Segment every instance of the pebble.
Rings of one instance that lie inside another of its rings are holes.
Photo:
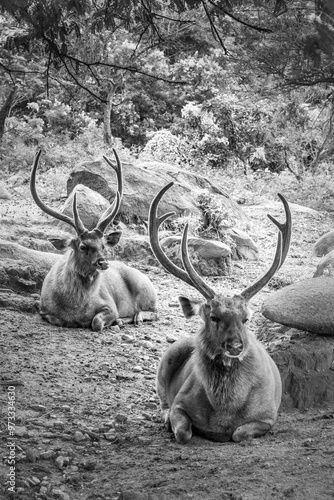
[[[135,366],[131,369],[135,372],[139,372],[143,371],[143,368],[140,366]]]
[[[35,462],[39,454],[38,453],[36,450],[28,448],[25,452],[27,462]]]
[[[60,500],[70,500],[70,496],[65,492],[61,490],[57,489],[53,489],[52,492],[52,493],[56,498],[60,498]]]
[[[134,337],[130,335],[126,334],[122,334],[121,337],[122,340],[127,343],[131,343],[134,342]]]
[[[119,423],[125,423],[128,419],[128,418],[125,414],[119,413],[115,415],[115,421]]]
[[[16,426],[14,433],[16,437],[23,437],[28,435],[26,427],[24,427]]]
[[[173,343],[177,341],[177,338],[175,336],[167,334],[166,337],[167,344],[168,343]]]
[[[41,483],[41,482],[36,476],[32,476],[31,478],[31,482],[32,481],[34,485],[37,485]]]
[[[81,431],[75,431],[74,435],[74,439],[77,443],[78,442],[82,441],[86,439],[84,435]]]
[[[60,420],[57,420],[53,422],[53,426],[57,428],[63,429],[65,426],[64,422]]]
[[[54,454],[53,450],[48,450],[44,452],[41,452],[39,455],[39,459],[46,459],[44,460],[50,459],[52,458]]]
[[[111,429],[110,431],[104,434],[105,439],[109,441],[115,441],[117,437],[117,435],[115,429]]]
[[[58,466],[60,469],[69,465],[70,461],[70,457],[64,456],[58,456],[56,460],[55,461]]]
[[[29,408],[36,411],[46,411],[46,406],[39,404],[32,404],[34,405],[29,405]]]

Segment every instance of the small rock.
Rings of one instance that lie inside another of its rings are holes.
[[[52,493],[56,498],[60,498],[62,500],[70,500],[70,496],[65,492],[59,489],[54,489],[53,488]]]
[[[32,476],[31,480],[35,486],[36,485],[37,485],[41,483],[41,482],[36,476]]]
[[[128,419],[128,417],[124,414],[119,413],[117,414],[116,414],[115,418],[116,422],[124,424],[122,423],[125,423]]]
[[[15,436],[20,437],[24,437],[28,435],[28,433],[26,427],[24,427],[16,426],[15,430],[14,432]]]
[[[53,422],[53,426],[57,428],[63,429],[65,426],[64,422],[60,420],[57,420]]]
[[[61,405],[61,409],[65,412],[67,412],[71,411],[71,407],[67,405],[63,405],[62,407]]]
[[[143,371],[143,368],[140,366],[135,366],[131,369],[135,372],[139,372]]]
[[[130,335],[126,334],[122,334],[121,338],[124,342],[128,343],[132,343],[134,341],[134,337]]]
[[[70,461],[70,457],[64,456],[58,456],[56,460],[55,461],[58,467],[61,469],[69,465]]]
[[[51,459],[54,455],[54,451],[52,450],[48,450],[44,452],[41,452],[39,455],[39,459],[46,459],[44,460]]]
[[[25,452],[27,462],[35,462],[39,454],[36,450],[28,448]]]
[[[116,440],[117,436],[115,429],[111,429],[110,431],[104,434],[105,439],[112,442]]]
[[[173,343],[177,341],[177,338],[175,336],[168,334],[166,336],[166,341],[169,343]]]
[[[36,411],[46,411],[46,407],[44,405],[38,404],[32,404],[34,405],[29,405],[29,408]]]
[[[74,435],[74,439],[77,443],[78,442],[82,441],[86,439],[84,435],[81,431],[75,431]]]

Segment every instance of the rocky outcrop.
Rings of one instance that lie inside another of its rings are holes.
[[[216,240],[206,240],[195,237],[188,237],[188,249],[192,264],[201,275],[208,276],[221,276],[228,275],[230,271],[231,251],[228,245]],[[160,243],[166,254],[175,264],[182,268],[182,265],[180,257],[180,248],[182,237],[180,236],[169,236],[160,240]]]
[[[275,322],[288,326],[322,335],[334,335],[334,278],[330,277],[320,276],[321,277],[307,279],[287,286],[273,293],[264,301],[262,309],[262,314],[267,318]]]
[[[334,338],[320,336],[275,324],[263,318],[260,322],[258,330],[258,337],[267,345],[267,349],[277,365],[281,375],[283,391],[281,410],[296,408],[303,410],[312,407],[321,407],[334,402]]]
[[[313,252],[314,256],[318,257],[322,257],[327,254],[331,251],[334,250],[334,231],[329,231],[318,239],[316,243],[314,244],[313,248]]]
[[[174,211],[178,217],[192,213],[199,214],[199,210],[196,204],[197,195],[207,192],[219,198],[219,203],[225,206],[228,212],[232,214],[241,223],[246,224],[248,218],[234,200],[216,184],[212,183],[205,177],[195,173],[186,171],[164,163],[154,162],[139,165],[123,162],[124,194],[119,214],[121,220],[125,223],[140,223],[147,220],[149,207],[153,199],[163,186],[173,181],[174,185],[165,195],[160,204],[160,212],[167,212]],[[82,184],[99,193],[110,202],[114,199],[116,194],[115,190],[117,186],[116,175],[111,167],[102,159],[94,161],[88,161],[76,167],[71,173],[67,183],[68,196],[77,184]]]
[[[60,211],[62,213],[73,218],[73,209],[72,211],[74,194],[76,194],[78,211],[81,219],[88,230],[95,228],[101,216],[110,205],[109,201],[96,191],[88,187],[78,183],[71,192]],[[58,226],[65,231],[74,232],[70,225],[59,221]]]
[[[16,243],[12,242],[0,241],[0,289],[10,290],[18,292],[33,293],[38,292],[41,288],[42,284],[47,273],[59,256],[58,254],[52,253],[48,253],[26,248]]]
[[[235,245],[234,250],[235,256],[233,255],[231,257],[248,260],[258,260],[259,256],[259,251],[257,246],[250,236],[245,232],[237,228],[231,228],[226,231],[226,234],[234,241]]]

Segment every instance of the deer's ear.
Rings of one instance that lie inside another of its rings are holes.
[[[189,298],[183,296],[179,296],[179,301],[184,315],[187,319],[191,317],[199,314],[201,306],[203,302],[202,300]]]
[[[109,233],[104,235],[105,240],[106,244],[112,247],[116,245],[119,241],[122,235],[122,231],[120,230],[114,230],[116,231],[112,231]]]

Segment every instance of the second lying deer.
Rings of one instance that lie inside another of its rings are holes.
[[[41,150],[36,155],[31,174],[30,186],[32,195],[37,205],[47,214],[72,226],[78,234],[69,241],[67,252],[58,259],[45,278],[41,291],[40,312],[41,316],[53,325],[68,327],[80,327],[91,328],[95,331],[101,331],[105,328],[114,324],[120,325],[124,322],[133,322],[137,323],[145,319],[157,319],[157,295],[150,279],[138,270],[130,267],[120,261],[107,261],[107,254],[105,245],[115,246],[121,237],[121,231],[114,230],[104,235],[108,225],[112,223],[119,209],[122,196],[122,175],[121,164],[115,150],[116,168],[109,160],[105,159],[116,172],[118,181],[118,190],[116,199],[101,217],[94,229],[87,230],[80,218],[77,207],[75,194],[73,200],[73,219],[47,206],[39,197],[35,189],[36,173],[39,161]]]
[[[278,368],[263,346],[246,326],[252,315],[248,305],[249,300],[265,286],[283,263],[288,253],[291,235],[291,215],[288,204],[283,196],[279,195],[284,205],[286,216],[286,224],[281,224],[273,218],[269,216],[279,229],[275,258],[272,265],[265,275],[238,295],[218,295],[196,272],[189,259],[187,247],[188,225],[184,230],[181,248],[181,254],[184,270],[174,265],[162,251],[158,238],[159,226],[173,213],[168,213],[160,217],[157,216],[157,207],[162,196],[174,183],[170,183],[161,190],[151,204],[149,219],[149,230],[151,246],[157,259],[167,271],[197,289],[205,300],[178,297],[186,319],[198,314],[203,321],[203,325],[196,337],[187,337],[179,340],[170,346],[161,359],[157,375],[157,392],[161,403],[162,417],[166,427],[172,430],[178,443],[188,443],[192,436],[193,430],[207,438],[218,441],[232,440],[237,442],[250,438],[264,435],[274,425],[281,400],[282,386]]]

